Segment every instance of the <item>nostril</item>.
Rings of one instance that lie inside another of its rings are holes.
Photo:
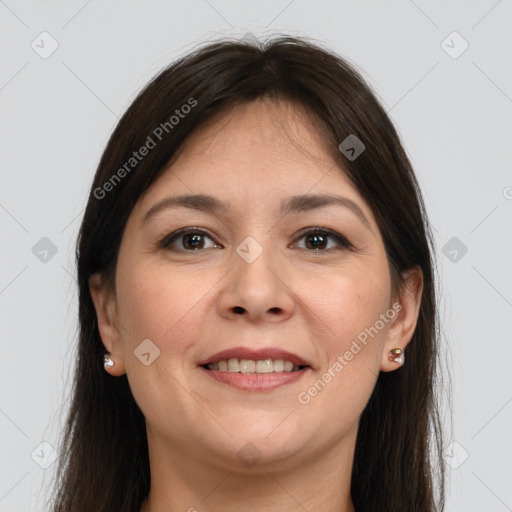
[[[244,308],[240,307],[236,306],[238,307],[234,307],[234,312],[238,314],[240,314],[244,312]]]

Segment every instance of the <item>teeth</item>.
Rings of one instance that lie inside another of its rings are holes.
[[[256,373],[269,373],[273,372],[273,363],[271,359],[268,359],[264,360],[260,360],[256,362]]]
[[[273,361],[273,371],[277,372],[281,372],[284,371],[284,361],[280,359],[277,359]]]
[[[255,361],[253,360],[232,358],[228,360],[219,361],[216,363],[209,363],[207,366],[208,369],[222,371],[248,373],[257,373],[288,372],[297,371],[301,368],[297,365],[294,365],[291,361],[287,361],[280,359],[268,359]]]
[[[255,361],[251,360],[241,359],[240,362],[240,372],[243,373],[254,373],[256,370],[256,365]]]
[[[228,360],[228,371],[233,372],[238,372],[240,371],[240,367],[239,360],[235,358],[233,358]]]

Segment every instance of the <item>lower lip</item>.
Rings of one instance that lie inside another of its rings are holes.
[[[259,373],[245,373],[211,370],[200,367],[208,376],[218,381],[229,385],[239,390],[254,391],[261,391],[274,389],[283,385],[293,383],[299,380],[308,372],[309,368],[293,372],[276,372],[257,374]]]

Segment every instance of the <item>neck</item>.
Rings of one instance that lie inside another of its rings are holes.
[[[351,434],[343,439],[339,445],[300,463],[277,466],[254,465],[250,471],[238,472],[234,462],[232,467],[218,464],[204,458],[196,460],[177,447],[171,449],[155,436],[148,433],[151,474],[151,488],[148,498],[141,508],[141,512],[181,511],[196,512],[219,510],[233,512],[249,508],[255,512],[311,510],[321,510],[325,512],[355,512],[350,493],[350,485],[354,451],[357,429]]]

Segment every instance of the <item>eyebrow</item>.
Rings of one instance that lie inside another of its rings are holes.
[[[283,201],[281,205],[281,212],[283,216],[310,211],[324,207],[334,205],[346,208],[353,212],[363,223],[369,230],[373,232],[371,225],[369,221],[358,204],[348,198],[336,195],[320,194],[306,194],[291,197]],[[143,223],[160,211],[167,209],[184,208],[193,209],[215,214],[229,212],[229,206],[213,196],[202,194],[195,194],[193,195],[183,195],[166,197],[152,206],[144,216]]]

